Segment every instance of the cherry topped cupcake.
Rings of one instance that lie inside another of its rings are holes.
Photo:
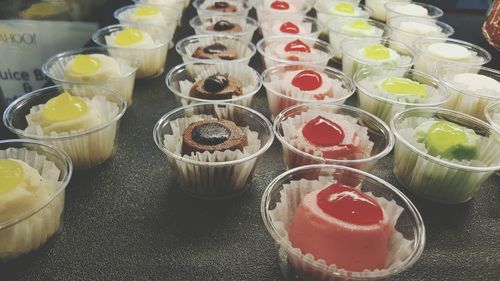
[[[209,16],[193,17],[189,22],[190,26],[194,29],[196,34],[205,34],[228,35],[239,38],[248,43],[251,42],[254,33],[258,26],[257,21],[249,17],[236,16],[230,15],[211,15]]]
[[[314,1],[304,0],[258,0],[254,2],[254,3],[259,21],[265,21],[272,18],[281,17],[293,18],[299,15],[305,15],[312,7]]]
[[[299,15],[295,15],[293,18],[282,16],[269,18],[261,22],[260,26],[262,31],[263,38],[268,38],[272,36],[297,35],[306,37],[317,38],[321,32],[324,28],[316,19],[311,17]]]

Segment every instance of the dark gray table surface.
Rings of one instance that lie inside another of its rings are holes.
[[[167,177],[167,166],[164,156],[153,142],[152,133],[153,126],[160,117],[178,105],[165,85],[164,74],[156,79],[136,82],[133,105],[127,111],[121,122],[119,143],[116,155],[101,166],[86,172],[75,174],[67,188],[64,218],[64,227],[59,235],[44,247],[34,253],[0,266],[0,281],[15,280],[256,280],[282,280],[273,243],[262,222],[260,211],[261,196],[269,181],[284,171],[280,145],[278,141],[264,154],[249,191],[239,198],[226,201],[206,202],[191,198],[177,188],[175,180]],[[419,261],[411,268],[390,280],[500,280],[500,177],[494,176],[487,181],[474,199],[467,203],[454,206],[438,205],[415,198],[399,185],[392,174],[392,154],[380,161],[373,173],[400,188],[410,197],[422,214],[427,230],[427,244]],[[441,19],[454,27],[457,33],[452,37],[472,42],[487,48],[495,59],[488,65],[498,68],[499,54],[485,42],[480,33],[480,27],[485,18],[481,15],[449,12]],[[175,40],[194,33],[187,23],[195,13],[191,6],[184,14],[182,27],[177,30]],[[262,89],[258,94],[253,108],[269,116],[265,94]],[[173,48],[168,55],[166,72],[182,61]],[[260,59],[257,54],[250,64],[261,70]],[[102,23],[113,23],[109,14]],[[0,139],[7,138],[8,134],[2,131]],[[118,1],[120,6],[126,3]]]

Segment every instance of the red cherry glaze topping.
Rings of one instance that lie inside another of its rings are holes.
[[[271,7],[272,9],[281,10],[285,10],[289,9],[289,4],[287,2],[283,1],[275,1],[271,3]]]
[[[370,225],[375,224],[383,220],[383,213],[382,209],[375,200],[362,192],[356,189],[346,185],[335,183],[320,191],[317,196],[317,204],[325,213],[333,217],[348,223],[359,225]]]
[[[337,145],[341,143],[344,139],[344,133],[341,127],[337,124],[332,121],[321,116],[318,116],[313,119],[307,122],[302,129],[302,133],[305,138],[310,142],[315,145],[324,147]]]
[[[299,27],[291,22],[288,21],[288,22],[283,23],[280,27],[280,31],[284,33],[294,34],[298,34],[299,32]]]
[[[295,76],[291,81],[292,85],[298,88],[303,91],[310,91],[318,89],[322,84],[323,83],[321,75],[317,72],[312,70],[304,70],[295,75],[297,76]]]
[[[285,51],[288,52],[303,52],[310,53],[311,51],[310,47],[303,42],[299,39],[293,41],[288,43],[285,47]]]

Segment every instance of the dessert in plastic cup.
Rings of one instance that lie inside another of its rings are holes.
[[[390,38],[392,40],[404,43],[409,46],[412,46],[414,40],[420,37],[428,36],[437,37],[449,37],[454,33],[454,29],[449,25],[443,22],[432,19],[419,17],[399,16],[395,16],[387,20],[387,25],[391,28],[392,32]]]
[[[432,19],[436,19],[440,17],[444,14],[442,10],[436,6],[424,3],[416,2],[411,2],[409,3],[405,1],[400,2],[398,1],[391,1],[385,4],[386,14],[386,21],[393,17],[398,16],[407,16],[427,18]]]
[[[262,84],[259,73],[255,70],[247,65],[239,63],[231,63],[203,62],[193,61],[175,67],[166,75],[166,84],[169,89],[176,97],[178,101],[183,107],[192,103],[201,103],[205,102],[220,103],[232,103],[242,105],[247,107],[251,106],[254,95],[258,92]]]
[[[404,67],[400,68],[390,68],[379,67],[370,69],[362,69],[355,74],[353,79],[357,88],[359,108],[371,113],[378,117],[388,124],[395,114],[408,108],[417,107],[438,107],[443,105],[449,98],[449,91],[441,86],[437,79],[425,73]]]
[[[261,21],[260,27],[262,32],[262,38],[268,38],[272,36],[289,35],[297,35],[306,37],[317,38],[324,28],[315,18],[307,16],[301,15],[294,15],[293,17],[289,17],[283,16],[270,18],[264,21]]]
[[[136,4],[156,5],[164,7],[169,7],[174,8],[180,11],[182,11],[189,6],[189,0],[131,0]]]
[[[286,17],[292,19],[301,16],[305,16],[311,9],[314,3],[314,0],[294,0],[290,1],[274,0],[256,0],[252,2],[256,10],[256,14],[259,21],[262,22],[275,18],[280,17]]]
[[[485,115],[486,119],[494,128],[500,132],[500,101],[488,105],[485,109]]]
[[[485,181],[496,171],[500,170],[500,131],[495,131],[492,126],[481,120],[465,114],[445,109],[433,108],[412,108],[399,113],[391,120],[391,128],[396,138],[393,172],[400,183],[411,192],[423,198],[440,203],[455,204],[466,202],[471,199]]]
[[[150,25],[124,24],[118,24],[105,27],[95,32],[92,37],[93,41],[100,46],[107,48],[111,56],[129,61],[137,61],[139,64],[136,74],[137,78],[150,79],[154,78],[160,75],[164,72],[164,67],[167,59],[168,45],[174,34],[165,32],[161,27]]]
[[[204,199],[219,199],[233,197],[241,194],[250,188],[252,179],[260,157],[272,144],[274,137],[271,125],[263,115],[249,108],[233,104],[221,104],[207,103],[203,104],[193,104],[170,111],[159,120],[154,127],[153,136],[156,144],[167,157],[170,174],[177,179],[180,188],[192,196]]]
[[[333,19],[328,23],[329,37],[329,41],[334,49],[334,59],[340,61],[342,57],[342,53],[341,46],[344,41],[348,39],[369,37],[370,38],[389,38],[392,30],[387,25],[378,21],[356,18],[346,18],[342,19]]]
[[[182,9],[180,10],[176,8],[164,6],[156,5],[137,4],[133,5],[125,6],[116,10],[113,15],[121,24],[143,24],[159,26],[168,34],[174,34],[178,23],[181,19],[182,13]]]
[[[317,11],[317,15],[318,21],[326,27],[330,21],[335,20],[341,20],[350,18],[365,19],[369,18],[373,12],[370,8],[366,7],[365,5],[359,4],[359,1],[332,0],[328,0],[326,1],[317,1],[315,4],[315,10]]]
[[[1,140],[0,145],[0,179],[2,183],[0,189],[0,263],[30,252],[41,247],[59,231],[62,226],[61,218],[64,206],[65,189],[72,175],[72,166],[71,161],[65,153],[58,149],[38,142],[26,140]]]
[[[56,55],[48,59],[42,67],[42,72],[56,84],[75,89],[80,88],[84,91],[85,88],[98,86],[107,87],[115,90],[126,99],[128,106],[132,104],[135,79],[138,66],[138,61],[130,61],[112,57],[108,49],[96,47],[85,48],[64,52]]]
[[[363,68],[371,68],[374,66],[401,67],[411,68],[414,62],[414,54],[410,47],[402,43],[382,38],[359,38],[346,40],[342,43],[341,47],[343,55],[342,58],[342,71],[351,78],[357,71]]]
[[[247,17],[249,11],[252,7],[252,2],[245,0],[238,1],[234,0],[195,0],[192,4],[196,11],[199,16],[212,15],[234,15]]]
[[[412,1],[410,0],[365,0],[365,5],[373,10],[373,14],[370,16],[374,19],[384,22],[386,21],[386,11],[385,4],[388,2],[404,2],[409,3]]]
[[[438,67],[436,75],[439,79],[441,86],[450,92],[450,99],[445,103],[443,107],[453,110],[468,114],[486,121],[484,113],[487,105],[500,100],[500,71],[494,69],[483,67],[476,67],[468,69],[464,71],[451,65],[446,65]]]
[[[253,35],[258,26],[257,21],[249,17],[221,15],[207,15],[205,16],[201,16],[193,17],[189,22],[190,25],[194,30],[197,35],[209,34],[220,35],[228,35],[240,38],[245,42],[250,43],[252,40]]]
[[[423,251],[426,239],[424,223],[417,209],[403,193],[387,182],[373,175],[352,168],[334,165],[311,165],[293,169],[281,174],[270,183],[264,192],[261,203],[261,213],[265,226],[273,238],[278,252],[278,260],[281,271],[286,280],[316,280],[321,281],[344,280],[382,280],[398,274],[411,267],[419,258]]]
[[[110,158],[114,153],[117,141],[119,122],[127,107],[124,98],[112,89],[101,87],[74,88],[63,86],[53,86],[34,91],[21,97],[9,105],[4,113],[3,120],[6,127],[21,138],[35,140],[61,149],[69,155],[75,168],[80,169],[90,168],[98,165]]]
[[[383,121],[371,114],[360,109],[344,105],[324,104],[305,104],[290,107],[279,114],[274,121],[274,130],[277,138],[282,144],[285,165],[289,169],[301,166],[315,164],[333,164],[351,167],[365,171],[371,171],[379,159],[390,153],[394,145],[394,138],[388,126]]]
[[[422,37],[413,41],[413,49],[415,52],[415,60],[414,67],[415,69],[431,75],[436,75],[436,71],[439,66],[446,64],[453,65],[457,71],[467,71],[471,69],[477,69],[477,67],[488,63],[491,59],[491,55],[484,49],[476,45],[460,40],[448,38],[434,37]]]
[[[280,112],[289,107],[297,104],[316,103],[342,104],[354,93],[355,89],[354,85],[351,79],[338,70],[330,67],[325,66],[298,64],[289,65],[283,64],[271,67],[265,70],[262,74],[262,82],[266,89],[268,103],[272,118],[276,117]]]
[[[239,38],[233,36],[221,35],[194,35],[185,38],[177,42],[175,48],[177,52],[182,58],[184,63],[192,61],[205,62],[208,60],[216,60],[220,62],[234,62],[238,63],[249,64],[251,58],[256,52],[256,47],[250,42],[246,42]]]
[[[298,36],[276,36],[265,39],[261,39],[257,44],[257,50],[261,55],[263,60],[263,64],[266,69],[279,64],[292,64],[299,63],[319,65],[326,65],[330,59],[334,54],[333,48],[327,43],[321,40],[308,37]]]

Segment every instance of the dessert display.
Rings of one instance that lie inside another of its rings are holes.
[[[261,22],[260,26],[262,33],[262,38],[268,38],[272,36],[297,35],[306,37],[317,38],[322,30],[324,29],[322,25],[314,18],[306,16],[293,15],[295,16],[292,18],[283,17],[271,18]]]
[[[138,62],[139,65],[136,76],[139,78],[150,79],[156,77],[164,72],[164,66],[167,58],[168,45],[174,34],[165,32],[163,29],[155,26],[139,25],[130,25],[120,24],[105,27],[95,32],[92,37],[93,41],[100,46],[108,49],[111,56],[133,62]]]
[[[257,49],[263,58],[264,66],[268,68],[281,63],[285,63],[287,64],[301,62],[316,65],[326,65],[331,57],[333,56],[333,50],[331,46],[322,40],[299,36],[277,36],[266,39],[261,39],[257,44]]]
[[[391,1],[385,4],[386,14],[386,21],[393,17],[398,16],[407,16],[427,18],[435,19],[440,17],[443,15],[443,11],[439,8],[435,6],[423,3],[417,2],[409,2],[411,3],[403,2],[397,2],[399,1],[393,2]]]
[[[372,10],[363,5],[354,3],[353,1],[340,1],[335,0],[331,1],[316,1],[315,7],[317,14],[318,21],[325,26],[333,23],[330,22],[334,22],[351,18],[364,19],[368,19],[372,13]]]
[[[376,66],[404,67],[409,68],[413,65],[414,60],[413,50],[404,44],[385,39],[376,39],[369,38],[365,39],[347,40],[342,43],[341,47],[343,55],[342,58],[342,71],[351,78],[357,71],[363,68],[369,68]]]
[[[143,24],[154,25],[162,27],[167,34],[171,34],[175,33],[176,27],[182,13],[181,10],[174,8],[155,5],[136,4],[136,5],[125,6],[115,11],[114,16],[121,24]]]
[[[390,124],[396,138],[393,172],[397,179],[410,191],[421,197],[437,202],[457,204],[469,201],[479,189],[482,183],[496,171],[500,169],[500,132],[494,130],[490,125],[476,118],[458,112],[442,109],[429,108],[409,109],[396,115]]]
[[[433,19],[415,17],[401,16],[396,16],[387,20],[388,25],[392,31],[390,37],[391,40],[400,42],[412,47],[412,45],[414,40],[420,37],[441,37],[445,38],[450,36],[454,33],[454,29],[447,24]]]
[[[484,49],[476,45],[460,40],[447,38],[427,37],[417,38],[413,43],[413,48],[415,51],[415,60],[414,69],[427,73],[435,76],[437,68],[441,65],[446,64],[453,65],[457,71],[467,71],[487,63],[491,60],[491,55]]]
[[[108,50],[101,48],[85,48],[61,53],[50,58],[42,67],[42,72],[56,84],[70,87],[75,91],[79,90],[82,91],[89,87],[101,86],[108,87],[115,90],[126,99],[129,106],[132,104],[132,98],[137,67],[137,62],[131,62],[110,56]]]
[[[358,98],[359,108],[371,113],[380,118],[388,124],[395,114],[407,108],[416,107],[435,107],[443,105],[449,98],[449,91],[440,87],[438,80],[432,76],[426,74],[415,70],[404,68],[384,68],[382,67],[369,70],[360,70],[355,74],[354,79],[358,92]]]
[[[72,173],[71,162],[67,156],[60,151],[44,145],[27,141],[7,140],[0,142],[0,261],[5,261],[30,252],[42,246],[61,229],[61,219],[64,206],[64,192]],[[47,158],[51,158],[55,159],[50,162]]]
[[[453,66],[445,66],[437,68],[437,76],[441,82],[441,86],[450,92],[450,99],[444,105],[444,107],[450,109],[464,113],[485,120],[484,110],[487,105],[500,100],[500,72],[491,68],[481,67],[474,68],[467,71],[458,70]]]
[[[389,2],[403,2],[408,3],[413,2],[410,0],[365,0],[365,5],[370,8],[373,12],[371,16],[374,19],[384,22],[386,21],[386,11],[385,4]]]
[[[393,186],[374,176],[351,168],[333,165],[314,165],[288,171],[277,177],[266,189],[263,196],[261,209],[266,227],[272,235],[277,245],[281,270],[285,277],[300,280],[349,280],[355,275],[357,279],[372,280],[385,279],[403,270],[405,264],[412,264],[420,255],[423,249],[425,232],[421,217],[416,209],[409,200]],[[407,231],[413,232],[415,236],[406,236]],[[356,182],[360,184],[352,185],[347,182]]]
[[[366,171],[370,171],[379,159],[390,152],[394,143],[394,140],[387,125],[372,115],[359,109],[343,105],[315,104],[313,105],[299,105],[288,108],[279,114],[274,121],[275,133],[283,148],[285,164],[289,169],[300,166],[323,163],[336,164],[353,167]]]
[[[500,2],[494,1],[490,9],[487,20],[484,23],[482,27],[482,33],[485,38],[489,43],[489,44],[493,46],[498,50],[500,50]]]
[[[61,149],[69,155],[75,167],[80,168],[89,168],[97,165],[110,158],[114,151],[119,120],[124,114],[126,107],[126,101],[117,93],[110,89],[97,87],[89,88],[84,91],[73,91],[64,89],[63,86],[53,86],[35,91],[18,99],[6,109],[4,122],[7,128],[22,138],[37,140]]]
[[[230,35],[239,38],[245,42],[249,43],[252,39],[253,35],[255,31],[258,27],[257,21],[249,17],[231,16],[205,16],[203,17],[196,17],[192,18],[189,22],[190,26],[194,29],[197,35],[207,34]]]
[[[254,4],[259,21],[263,22],[271,19],[282,18],[286,18],[291,19],[301,15],[305,16],[312,7],[312,1],[306,0],[256,0]]]
[[[215,0],[194,0],[193,4],[199,16],[222,15],[229,15],[248,16],[248,11],[252,8],[247,1],[223,0],[225,1]]]
[[[277,116],[283,110],[296,104],[315,102],[343,104],[354,92],[355,88],[351,80],[341,72],[333,68],[323,66],[319,66],[294,64],[289,66],[280,65],[268,68],[262,74],[262,81],[266,89],[269,108],[273,117]]]
[[[267,150],[274,140],[271,125],[267,119],[259,113],[251,109],[233,104],[196,104],[185,107],[175,109],[163,116],[156,124],[154,130],[155,143],[167,156],[172,176],[176,177],[182,190],[193,196],[203,198],[221,198],[234,196],[240,194],[249,188],[259,156]]]

